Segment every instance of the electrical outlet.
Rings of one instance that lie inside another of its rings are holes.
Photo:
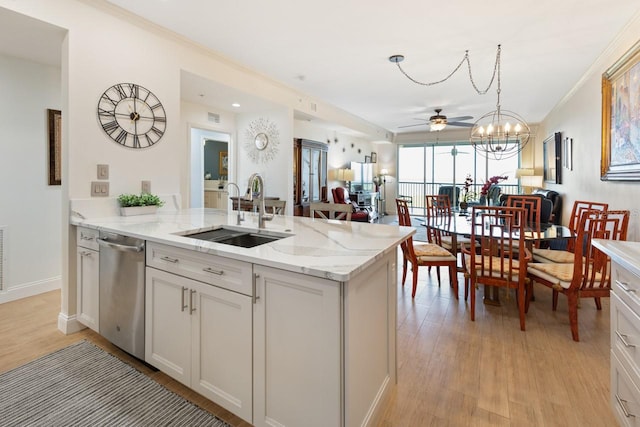
[[[144,193],[151,193],[151,181],[147,180],[143,180],[141,183],[141,192]]]
[[[98,164],[97,167],[97,179],[101,180],[105,180],[109,179],[109,165],[103,164]]]
[[[109,194],[109,182],[98,181],[95,181],[91,182],[91,196],[94,197],[107,197]]]

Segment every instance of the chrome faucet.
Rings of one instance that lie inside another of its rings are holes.
[[[241,202],[241,195],[239,186],[236,183],[232,182],[228,182],[226,185],[228,190],[229,186],[234,185],[237,190],[237,221],[236,225],[240,225],[244,218],[241,218],[241,208],[240,210]]]
[[[254,185],[257,181],[258,187],[258,203],[259,201],[258,210],[258,228],[265,228],[265,221],[269,221],[273,219],[273,214],[265,214],[264,193],[265,191],[263,178],[257,173],[253,173],[249,178],[247,192],[245,196],[245,200],[253,201],[253,191]]]

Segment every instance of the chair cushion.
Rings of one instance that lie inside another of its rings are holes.
[[[540,277],[548,282],[553,286],[559,286],[567,290],[570,286],[573,278],[574,264],[542,263],[533,263],[529,265],[527,270],[530,275]],[[602,277],[601,273],[596,273],[594,281],[597,283],[601,281]]]
[[[504,273],[508,273],[508,269],[509,265],[506,263],[507,259],[499,257],[484,257],[484,264],[485,274],[486,276],[489,270],[491,272],[490,276],[500,278],[501,277],[501,264],[505,262]],[[510,279],[512,281],[517,281],[519,274],[519,264],[518,260],[512,260],[512,267],[511,271],[512,275]],[[471,268],[471,255],[466,254],[464,255],[465,261],[465,267],[467,272],[470,272]],[[476,273],[479,274],[482,270],[482,264],[476,264]],[[475,259],[479,259],[478,255]]]
[[[414,245],[414,251],[418,260],[423,261],[452,260],[456,260],[455,256],[454,256],[448,251],[439,245],[426,243],[427,244],[420,244]]]
[[[450,250],[451,250],[452,246],[452,240],[451,236],[441,236],[441,242],[442,246]],[[471,241],[469,237],[462,236],[458,236],[457,239],[457,246],[458,246],[457,250],[459,250],[460,243],[461,244],[467,244]]]
[[[574,262],[574,253],[566,251],[559,250],[543,249],[533,248],[533,260],[544,263],[568,263],[570,264]]]

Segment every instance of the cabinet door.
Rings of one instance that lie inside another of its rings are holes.
[[[254,266],[257,302],[254,306],[254,422],[254,426],[342,426],[341,410],[343,399],[342,391],[341,306],[340,283],[261,266]]]
[[[251,297],[226,290],[217,287],[196,282],[190,291],[192,299],[192,373],[191,388],[248,422],[252,422],[252,304]]]
[[[217,200],[216,193],[211,191],[205,191],[204,194],[204,207],[207,208],[215,208],[216,206]]]
[[[191,360],[191,320],[189,308],[189,292],[192,284],[197,282],[152,268],[147,267],[145,283],[145,360],[152,365],[184,384],[189,385],[191,376],[190,366]]]
[[[99,252],[94,250],[77,247],[77,307],[78,319],[81,323],[99,333]]]

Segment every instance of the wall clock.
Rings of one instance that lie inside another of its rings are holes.
[[[250,158],[256,163],[264,163],[275,158],[278,151],[279,137],[279,132],[275,123],[266,118],[259,118],[250,122],[248,127],[245,132],[244,147]]]
[[[114,85],[106,90],[99,99],[97,111],[99,121],[106,134],[114,141],[124,146],[137,149],[150,147],[161,139],[166,129],[166,113],[162,104],[152,92],[142,86],[132,83],[120,83]]]

